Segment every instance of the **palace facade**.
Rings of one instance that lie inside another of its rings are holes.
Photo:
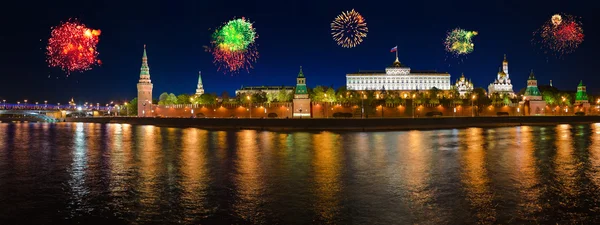
[[[383,71],[361,71],[354,73],[346,74],[346,86],[348,90],[400,90],[404,91],[421,90],[428,90],[434,88],[434,87],[441,90],[450,90],[451,86],[450,77],[449,73],[433,71],[419,71],[413,70],[409,67],[402,65],[396,56],[396,59],[394,63]]]

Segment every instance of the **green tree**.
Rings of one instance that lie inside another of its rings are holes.
[[[132,116],[137,115],[138,107],[138,101],[137,97],[133,99],[127,104],[127,106],[129,115]]]
[[[323,102],[325,97],[325,95],[324,97],[325,92],[324,88],[322,86],[318,86],[310,90],[310,94],[309,94],[311,101],[318,102]]]
[[[324,102],[332,103],[337,101],[337,98],[335,90],[332,88],[328,88],[325,92],[324,98]]]
[[[224,102],[228,102],[230,101],[230,97],[228,92],[227,91],[223,91],[221,95],[221,97],[223,101]]]
[[[198,102],[200,104],[208,104],[206,105],[215,104],[216,102],[216,95],[208,94],[205,93],[200,96]]]
[[[285,90],[280,90],[277,94],[277,98],[278,102],[290,102],[292,99],[292,94]]]
[[[507,95],[504,95],[503,100],[502,104],[503,103],[505,105],[511,104],[512,103],[512,99]]]
[[[168,97],[169,99],[169,94],[166,92],[165,92],[160,95],[158,104],[161,105],[167,105]]]
[[[547,105],[553,105],[557,104],[557,101],[556,96],[554,92],[549,90],[545,90],[547,91],[542,92],[542,97],[544,101],[545,101]]]
[[[500,95],[499,93],[492,93],[490,97],[492,104],[497,105],[499,105],[503,100],[503,99]]]
[[[177,104],[177,97],[172,93],[170,93],[167,98],[166,103],[167,105],[176,104]]]
[[[265,92],[258,92],[253,94],[252,94],[251,98],[251,102],[254,103],[263,103],[267,102],[267,97]]]
[[[191,104],[191,99],[190,95],[186,94],[181,94],[177,96],[177,104]]]
[[[268,103],[275,102],[277,98],[277,94],[272,92],[270,92],[266,94],[267,101],[266,102]]]

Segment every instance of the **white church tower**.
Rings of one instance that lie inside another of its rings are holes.
[[[500,67],[497,75],[497,79],[492,83],[488,86],[488,92],[490,95],[495,93],[499,93],[501,95],[505,95],[514,96],[513,86],[512,86],[508,71],[508,62],[505,53],[504,58],[501,69]]]

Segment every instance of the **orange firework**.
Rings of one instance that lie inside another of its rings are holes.
[[[47,61],[50,67],[56,67],[60,68],[68,74],[72,72],[80,72],[90,70],[92,66],[101,64],[101,61],[97,59],[98,54],[97,47],[96,47],[99,41],[100,30],[94,30],[89,28],[75,20],[69,20],[69,21],[62,23],[58,26],[52,28],[51,35],[46,48]]]

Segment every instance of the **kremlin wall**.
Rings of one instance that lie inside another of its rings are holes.
[[[433,87],[438,84],[446,85],[449,81],[449,74],[433,72],[422,73],[410,72],[411,70],[400,63],[397,57],[395,62],[383,72],[355,73],[347,75],[347,83],[355,89],[378,92],[378,94],[398,92],[398,96],[404,95],[403,104],[369,104],[361,103],[357,104],[343,103],[311,102],[306,84],[306,79],[301,68],[296,80],[296,85],[293,89],[293,102],[265,103],[234,103],[224,102],[208,105],[192,104],[152,105],[152,88],[146,52],[144,48],[140,78],[138,85],[138,117],[211,118],[336,118],[340,117],[363,118],[419,118],[436,116],[455,117],[521,116],[538,115],[554,116],[573,115],[577,112],[582,112],[588,115],[600,115],[600,108],[589,104],[585,86],[581,82],[577,89],[575,104],[556,104],[552,106],[546,105],[538,88],[536,79],[532,71],[528,79],[526,91],[522,96],[517,96],[512,89],[512,85],[508,73],[508,62],[505,55],[496,80],[489,85],[487,96],[494,94],[501,96],[505,95],[513,98],[522,97],[520,102],[507,104],[482,106],[475,100],[470,101],[470,97],[473,90],[473,84],[462,75],[453,86],[439,89],[446,92],[454,88],[459,95],[464,99],[463,104],[456,105],[450,104],[413,104],[413,99],[406,98],[407,94],[424,91],[412,88],[425,87]],[[204,87],[199,73],[196,95],[204,94]],[[292,92],[289,86],[286,91]],[[374,87],[366,90],[365,87]],[[385,74],[390,73],[390,78]]]

